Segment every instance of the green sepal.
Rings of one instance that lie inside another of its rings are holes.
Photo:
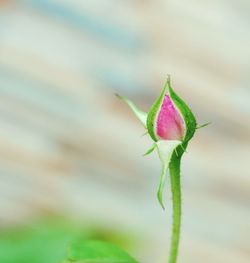
[[[171,86],[170,80],[170,76],[168,76],[167,81],[167,88],[170,96],[174,104],[180,112],[184,120],[186,131],[185,136],[183,140],[183,142],[188,142],[193,136],[196,130],[196,126],[197,126],[196,120],[192,112],[186,104],[174,91]]]
[[[207,123],[197,126],[196,129],[200,129],[205,127],[211,124],[211,122],[207,122]]]
[[[147,152],[142,155],[145,156],[146,156],[152,153],[155,149],[157,145],[155,144],[157,143],[153,143],[153,145],[146,151]]]
[[[162,91],[160,95],[156,100],[150,109],[148,113],[147,120],[147,126],[148,132],[151,137],[154,141],[158,141],[157,137],[155,134],[155,126],[154,128],[155,119],[157,116],[165,96],[167,88],[167,82],[166,82]]]
[[[141,135],[142,137],[147,135],[148,134],[148,130],[147,130]]]
[[[168,168],[168,166],[164,164],[162,164],[161,172],[160,177],[160,181],[157,192],[157,198],[163,210],[165,210],[164,203],[163,205],[163,200],[162,196],[166,180],[166,176]]]
[[[158,187],[157,196],[159,202],[162,208],[165,209],[164,207],[162,195],[164,188],[166,180],[166,175],[173,153],[178,150],[182,142],[181,141],[173,140],[161,140],[156,143],[158,154],[162,164],[162,168],[160,178],[160,182]]]
[[[135,115],[141,122],[144,126],[145,127],[146,127],[147,115],[147,113],[142,111],[130,100],[125,97],[118,95],[120,94],[115,94],[118,98],[125,102]]]

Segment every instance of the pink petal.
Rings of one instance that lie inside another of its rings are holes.
[[[180,114],[171,100],[170,96],[166,94],[156,121],[157,126],[156,127],[156,133],[160,139],[169,140],[183,140],[185,131],[184,122]]]

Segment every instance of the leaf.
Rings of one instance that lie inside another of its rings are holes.
[[[102,241],[92,240],[88,241],[84,240],[79,240],[72,244],[69,249],[68,254],[68,260],[64,261],[64,263],[68,263],[72,262],[77,263],[139,263],[132,258],[129,254],[113,244]]]
[[[181,144],[183,142],[176,140],[161,140],[156,143],[158,154],[162,164],[162,169],[160,177],[160,181],[157,193],[158,200],[163,209],[165,209],[164,206],[162,198],[162,195],[166,179],[166,174],[172,155],[177,146]]]
[[[80,236],[82,240],[97,239],[104,239],[110,242],[116,242],[125,246],[133,246],[136,239],[134,235],[126,230],[126,232],[108,229],[104,228],[98,224],[91,221],[76,222],[75,220],[71,221],[70,218],[65,218],[56,216],[36,220],[23,225],[11,227],[0,227],[0,263],[57,263],[66,260],[68,244]]]
[[[116,94],[116,96],[127,104],[132,111],[140,121],[141,121],[144,126],[145,127],[146,127],[147,113],[144,112],[139,109],[138,108],[132,101],[124,97],[119,95],[120,94]]]

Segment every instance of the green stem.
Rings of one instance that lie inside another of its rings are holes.
[[[179,157],[175,154],[174,154],[171,161],[169,166],[171,181],[172,194],[173,206],[173,217],[172,234],[171,241],[170,254],[169,263],[176,263],[178,254],[178,250],[180,237],[181,217],[181,195],[180,174],[180,157]]]

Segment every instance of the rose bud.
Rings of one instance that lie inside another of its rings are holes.
[[[176,93],[173,90],[170,83],[170,77],[168,76],[166,83],[160,95],[151,108],[148,114],[138,109],[132,101],[118,95],[116,95],[127,104],[147,130],[147,132],[153,140],[154,142],[152,146],[144,155],[148,155],[156,149],[162,164],[162,168],[159,187],[157,193],[158,199],[162,207],[164,208],[162,200],[162,193],[166,178],[166,173],[169,167],[169,165],[172,159],[180,159],[186,148],[189,140],[192,138],[197,127],[195,118],[191,111],[182,99],[178,97]]]

